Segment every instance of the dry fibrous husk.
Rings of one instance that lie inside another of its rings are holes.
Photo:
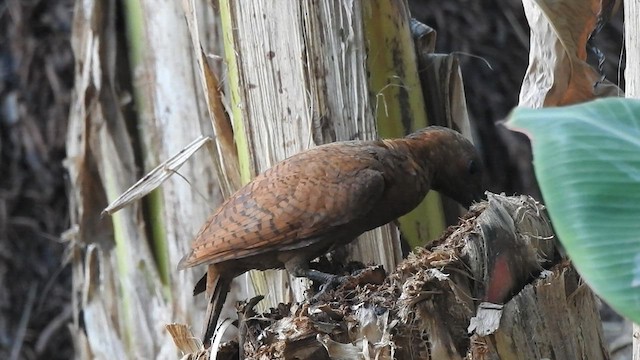
[[[427,248],[417,249],[380,283],[370,283],[370,272],[380,271],[370,267],[360,271],[353,279],[337,289],[320,295],[312,300],[288,306],[282,306],[266,314],[248,317],[242,326],[246,326],[243,342],[244,356],[248,359],[400,359],[408,358],[427,359],[461,359],[478,353],[478,348],[472,341],[477,341],[487,348],[487,337],[481,337],[473,332],[485,335],[501,331],[500,312],[510,304],[510,298],[526,287],[536,288],[549,279],[565,274],[566,265],[551,267],[558,258],[555,248],[553,233],[542,205],[529,196],[510,197],[488,193],[488,201],[475,205],[457,226],[449,228],[443,237]],[[505,295],[501,302],[493,305],[485,299],[495,293]],[[510,257],[503,263],[494,263],[504,253]],[[510,276],[496,276],[496,269],[507,272]],[[530,311],[536,312],[534,303]],[[496,292],[501,285],[506,288]],[[474,318],[474,328],[469,327]]]

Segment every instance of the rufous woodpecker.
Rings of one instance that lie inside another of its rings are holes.
[[[207,312],[208,320],[204,334],[205,343],[210,342],[233,278],[251,269],[286,268],[291,275],[324,282],[335,277],[309,268],[309,262],[338,246],[347,244],[364,232],[386,224],[414,209],[424,198],[431,189],[443,193],[466,207],[482,197],[482,163],[474,146],[460,134],[447,128],[431,126],[399,139],[337,142],[316,147],[299,153],[280,162],[257,177],[226,200],[206,222],[197,235],[192,245],[192,250],[179,262],[179,269],[208,264],[208,286],[211,297]]]

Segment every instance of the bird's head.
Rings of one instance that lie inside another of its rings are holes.
[[[483,174],[484,167],[478,152],[471,142],[459,133],[453,130],[443,127],[431,126],[409,136],[420,141],[423,150],[420,155],[425,157],[427,165],[431,178],[431,188],[453,199],[467,208],[474,202],[482,199],[484,195]]]

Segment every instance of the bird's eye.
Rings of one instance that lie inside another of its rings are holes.
[[[480,170],[480,167],[477,161],[473,160],[470,160],[467,166],[467,168],[468,174],[473,175],[477,174]]]

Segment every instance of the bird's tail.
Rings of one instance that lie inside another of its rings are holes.
[[[230,291],[231,280],[217,272],[214,266],[209,265],[206,276],[207,282],[207,294],[209,301],[207,308],[206,315],[207,323],[206,321],[203,336],[203,342],[206,348],[210,346],[213,335],[215,334],[217,323],[221,315],[221,312],[229,291]]]

